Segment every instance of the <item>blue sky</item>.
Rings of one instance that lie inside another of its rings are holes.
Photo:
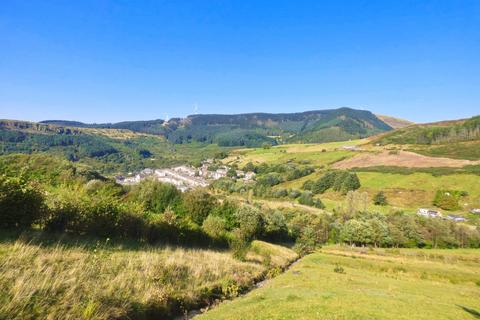
[[[111,122],[125,120],[154,119],[192,114],[196,105],[200,113],[291,112],[347,106],[405,118],[419,122],[459,118],[480,114],[480,0],[417,1],[399,0],[361,1],[284,0],[112,1],[105,0],[59,1],[18,1],[2,0],[0,6],[0,118],[33,120],[64,119],[92,122]]]

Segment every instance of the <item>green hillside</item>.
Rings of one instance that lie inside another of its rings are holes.
[[[451,121],[418,125],[414,125],[396,130],[390,133],[383,135],[373,142],[384,145],[387,144],[411,144],[434,145],[457,142],[477,140],[480,139],[480,115],[466,120]]]
[[[216,143],[222,146],[245,146],[250,147],[259,146],[265,143],[274,144],[286,142],[310,142],[315,143],[333,141],[338,141],[361,138],[388,131],[393,128],[368,111],[345,108],[338,109],[313,111],[297,113],[277,114],[259,113],[228,115],[215,114],[205,115],[191,115],[185,118],[175,118],[168,121],[160,120],[123,122],[111,124],[86,124],[73,121],[51,120],[42,122],[48,124],[86,128],[126,129],[136,132],[165,136],[170,142],[177,144],[193,142]]]
[[[0,155],[19,153],[37,153],[42,152],[62,157],[71,161],[89,165],[105,174],[134,171],[148,167],[159,167],[179,163],[195,163],[207,158],[213,157],[217,154],[221,153],[222,149],[216,145],[208,145],[199,142],[182,145],[174,145],[161,136],[138,134],[129,130],[105,129],[77,128],[21,121],[3,120],[0,124]]]

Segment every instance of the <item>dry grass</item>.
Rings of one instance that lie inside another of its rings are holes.
[[[227,281],[232,281],[240,286],[246,285],[267,270],[260,257],[258,261],[243,262],[233,259],[229,252],[218,252],[210,250],[171,248],[147,248],[139,250],[127,250],[120,248],[105,247],[93,249],[83,247],[69,248],[59,245],[53,247],[28,244],[18,242],[0,245],[0,319],[107,319],[128,317],[133,318],[159,318],[170,313],[174,309],[185,309],[201,300],[209,290],[220,287]],[[292,254],[285,256],[285,249],[276,248],[264,243],[258,242],[254,246],[264,247],[274,256],[273,263],[286,264],[289,258],[279,259],[276,255],[293,258]]]
[[[333,167],[337,169],[344,169],[365,167],[388,166],[393,166],[417,168],[449,167],[462,167],[468,165],[472,165],[480,163],[479,161],[475,161],[445,158],[424,156],[416,153],[404,151],[398,151],[394,153],[386,151],[379,153],[363,153],[351,158],[340,161],[334,164]]]

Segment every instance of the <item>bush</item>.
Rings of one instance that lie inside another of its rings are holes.
[[[203,230],[206,234],[215,239],[219,239],[223,237],[225,234],[227,230],[226,229],[226,225],[225,220],[217,216],[209,215],[204,221],[202,227]]]
[[[288,238],[288,231],[286,217],[281,211],[276,210],[274,211],[268,211],[265,215],[265,235],[267,239],[279,240],[283,240]]]
[[[259,235],[262,231],[264,222],[261,214],[259,210],[251,206],[242,206],[236,213],[236,219],[239,224],[239,229],[242,234],[244,238],[250,241]]]
[[[307,185],[313,193],[317,194],[326,192],[328,189],[333,188],[334,191],[338,191],[345,194],[349,191],[356,190],[360,188],[360,182],[357,175],[355,173],[351,173],[347,171],[330,171],[325,174],[318,180],[311,185],[309,184]]]
[[[44,216],[45,212],[44,196],[38,189],[38,187],[22,178],[0,176],[0,226],[4,228],[28,228],[34,223],[40,220]]]
[[[216,199],[207,192],[201,189],[197,189],[188,192],[184,194],[183,201],[183,207],[190,219],[198,225],[202,225],[204,221],[210,213],[216,204]]]
[[[221,217],[224,220],[226,229],[228,230],[232,230],[236,227],[238,227],[238,222],[236,216],[236,211],[238,210],[238,206],[233,202],[225,200],[221,204],[214,207],[210,214],[210,215],[215,216]]]
[[[151,179],[147,179],[132,188],[130,195],[132,199],[138,201],[143,205],[145,210],[157,213],[162,213],[168,206],[174,207],[179,204],[181,197],[181,193],[174,185],[163,183]]]
[[[288,196],[288,191],[285,189],[276,189],[275,191],[274,189],[272,196],[275,198],[282,198]]]
[[[345,274],[344,268],[341,266],[337,264],[336,263],[334,270],[335,273]]]
[[[325,207],[321,201],[321,200],[313,198],[312,192],[308,191],[304,191],[298,199],[298,201],[299,203],[304,205],[311,206],[322,209],[326,208]]]
[[[387,199],[383,191],[381,191],[375,195],[373,199],[375,205],[377,205],[384,206],[388,204]]]
[[[438,207],[445,210],[458,210],[460,207],[458,203],[460,198],[461,198],[463,193],[461,191],[447,190],[438,190],[435,195],[434,199],[433,204]]]
[[[245,261],[246,257],[251,245],[251,242],[245,234],[245,232],[239,228],[233,230],[229,243],[230,247],[232,251],[233,257],[241,261]]]

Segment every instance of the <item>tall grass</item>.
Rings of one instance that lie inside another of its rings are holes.
[[[196,306],[215,295],[221,296],[223,283],[233,283],[239,287],[250,285],[253,279],[265,272],[267,267],[252,253],[252,258],[243,263],[234,259],[229,252],[219,252],[208,250],[175,248],[171,247],[130,250],[101,246],[95,249],[85,247],[45,246],[17,242],[0,244],[0,319],[160,319],[167,318]],[[271,261],[287,264],[287,259],[276,258]]]

